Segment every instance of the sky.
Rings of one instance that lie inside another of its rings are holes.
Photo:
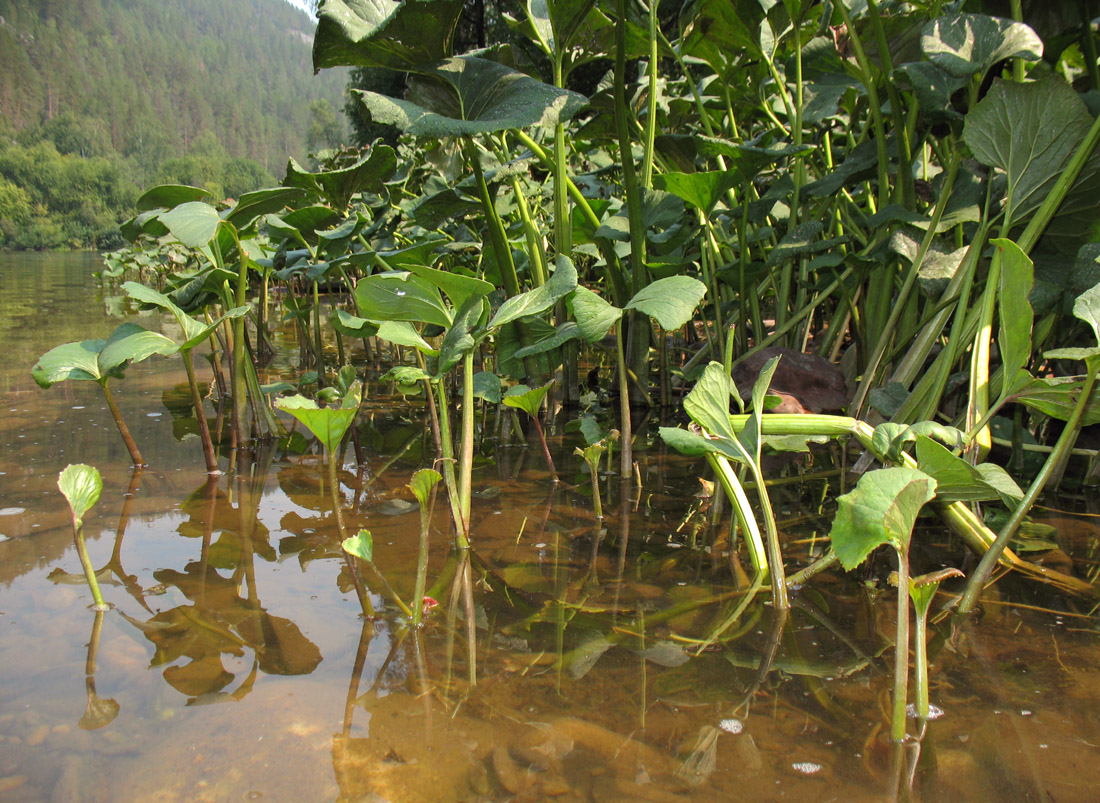
[[[286,0],[289,4],[304,11],[308,13],[307,3],[306,0]]]

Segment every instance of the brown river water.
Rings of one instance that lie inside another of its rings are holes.
[[[988,596],[983,617],[950,642],[932,629],[931,701],[941,712],[919,741],[897,750],[888,741],[894,612],[888,557],[852,574],[825,572],[792,595],[791,615],[777,621],[765,593],[749,599],[727,556],[728,513],[715,525],[697,497],[705,466],[667,452],[651,419],[637,442],[641,487],[624,495],[616,477],[601,478],[606,519],[595,519],[587,470],[572,453],[582,438],[560,415],[547,428],[562,484],[551,484],[533,432],[529,444],[502,438],[494,410],[486,411],[474,481],[472,554],[467,565],[452,555],[442,497],[433,520],[428,594],[440,602],[414,633],[369,572],[363,572],[377,616],[366,618],[349,579],[317,444],[295,436],[243,457],[235,472],[207,483],[180,360],[152,357],[111,385],[150,467],[135,475],[97,385],[71,381],[41,391],[28,374],[38,356],[62,342],[105,336],[125,319],[173,335],[173,325],[160,316],[138,312],[115,287],[99,285],[94,254],[0,256],[0,801],[884,800],[1094,800],[1100,797],[1100,647],[1092,601],[1066,598],[1032,581],[1007,576]],[[375,563],[400,596],[412,597],[420,519],[406,482],[431,459],[423,403],[373,383],[359,425],[365,465],[344,452],[340,488],[347,528],[373,532]],[[768,467],[790,572],[822,553],[841,483],[835,449]],[[1050,498],[1038,516],[1053,526],[1044,560],[1062,570],[1093,578],[1100,545],[1100,507],[1095,499]],[[76,461],[94,465],[103,473],[104,493],[84,524],[89,551],[111,610],[97,615],[82,576],[57,472]],[[916,566],[974,566],[961,547],[930,517],[914,537]],[[288,346],[263,379],[295,378],[297,350]],[[472,593],[469,608],[451,578],[467,576]]]

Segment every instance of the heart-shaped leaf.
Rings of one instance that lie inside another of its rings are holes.
[[[450,55],[455,28],[464,5],[463,0],[325,0],[320,7],[313,47],[313,63],[315,71],[333,66],[364,66],[406,71],[424,63],[433,62]]]
[[[424,468],[415,472],[407,486],[412,490],[418,501],[422,509],[427,509],[429,502],[432,488],[443,479],[441,474],[433,469]]]
[[[349,537],[343,540],[342,545],[343,550],[349,554],[372,563],[373,557],[373,538],[369,530],[364,529],[360,529],[358,533],[354,536]]]
[[[534,388],[521,384],[509,388],[502,398],[502,403],[507,406],[523,410],[532,417],[537,417],[544,398],[554,383],[553,380],[545,385]]]
[[[893,467],[872,471],[862,476],[854,490],[838,498],[838,509],[830,534],[833,548],[845,569],[850,571],[862,563],[873,550],[884,544],[889,544],[897,551],[907,551],[912,529],[922,507],[936,495],[936,481],[919,470],[902,467]]]
[[[346,168],[314,173],[306,171],[293,159],[289,160],[284,184],[308,190],[322,197],[328,205],[341,210],[346,209],[353,195],[364,190],[380,195],[385,191],[384,182],[392,177],[397,168],[396,152],[387,145],[375,144],[367,157]]]
[[[688,322],[706,292],[706,285],[692,277],[680,275],[664,278],[651,283],[641,290],[625,305],[625,309],[636,309],[657,320],[664,330],[676,330]]]
[[[389,124],[415,136],[436,138],[482,134],[535,126],[550,127],[567,120],[588,103],[583,96],[541,82],[498,63],[471,56],[460,56],[418,69],[408,100],[399,100],[369,91],[355,90],[376,123]]]
[[[1025,24],[985,15],[963,13],[940,16],[926,24],[921,36],[921,48],[931,62],[951,75],[959,77],[982,75],[997,62],[1009,58],[1021,58],[1034,61],[1039,60],[1043,53],[1043,42],[1035,32]]]
[[[335,451],[357,415],[361,398],[361,387],[359,382],[355,382],[344,396],[339,407],[320,408],[316,402],[301,395],[280,398],[275,401],[276,407],[290,413],[313,433],[321,442],[330,457]]]

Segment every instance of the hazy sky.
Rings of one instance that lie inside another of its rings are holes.
[[[298,8],[308,13],[307,3],[306,0],[286,0],[289,4]]]

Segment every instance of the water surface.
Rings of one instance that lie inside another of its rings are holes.
[[[429,586],[438,603],[421,632],[411,633],[370,572],[363,572],[377,616],[365,617],[342,554],[318,450],[302,440],[270,444],[243,458],[236,473],[207,482],[192,419],[179,399],[184,370],[177,359],[152,358],[112,385],[150,467],[136,475],[95,383],[65,383],[43,392],[28,373],[39,354],[67,340],[106,336],[124,319],[173,335],[173,323],[138,310],[93,278],[94,255],[0,255],[0,411],[0,798],[7,800],[709,800],[722,799],[877,800],[890,796],[892,751],[887,741],[894,598],[886,559],[858,577],[826,572],[793,596],[793,611],[780,629],[763,597],[720,633],[747,592],[731,572],[725,517],[713,524],[695,496],[703,468],[667,452],[654,435],[638,443],[642,489],[624,497],[615,476],[602,478],[607,519],[594,519],[588,475],[571,454],[581,439],[558,419],[550,431],[563,484],[551,484],[537,446],[502,441],[489,410],[475,475],[473,555],[467,568],[451,554],[444,505],[435,512]],[[996,588],[983,618],[953,645],[933,644],[932,702],[945,712],[908,754],[915,798],[1089,800],[1100,786],[1100,674],[1092,606],[1010,578]],[[351,448],[342,455],[341,492],[348,531],[371,530],[377,565],[400,595],[412,595],[419,519],[405,484],[431,453],[422,404],[374,383],[360,429],[366,464],[357,468]],[[772,490],[792,569],[822,553],[839,481],[825,451],[814,462],[772,467],[784,483]],[[96,616],[81,577],[56,473],[72,461],[95,464],[104,476],[104,492],[84,528],[111,612]],[[1076,514],[1049,511],[1059,548],[1046,559],[1084,576],[1094,570],[1099,518],[1079,503]],[[932,521],[918,535],[915,562],[971,564]],[[474,627],[450,579],[468,571]],[[294,376],[286,357],[264,379]]]

